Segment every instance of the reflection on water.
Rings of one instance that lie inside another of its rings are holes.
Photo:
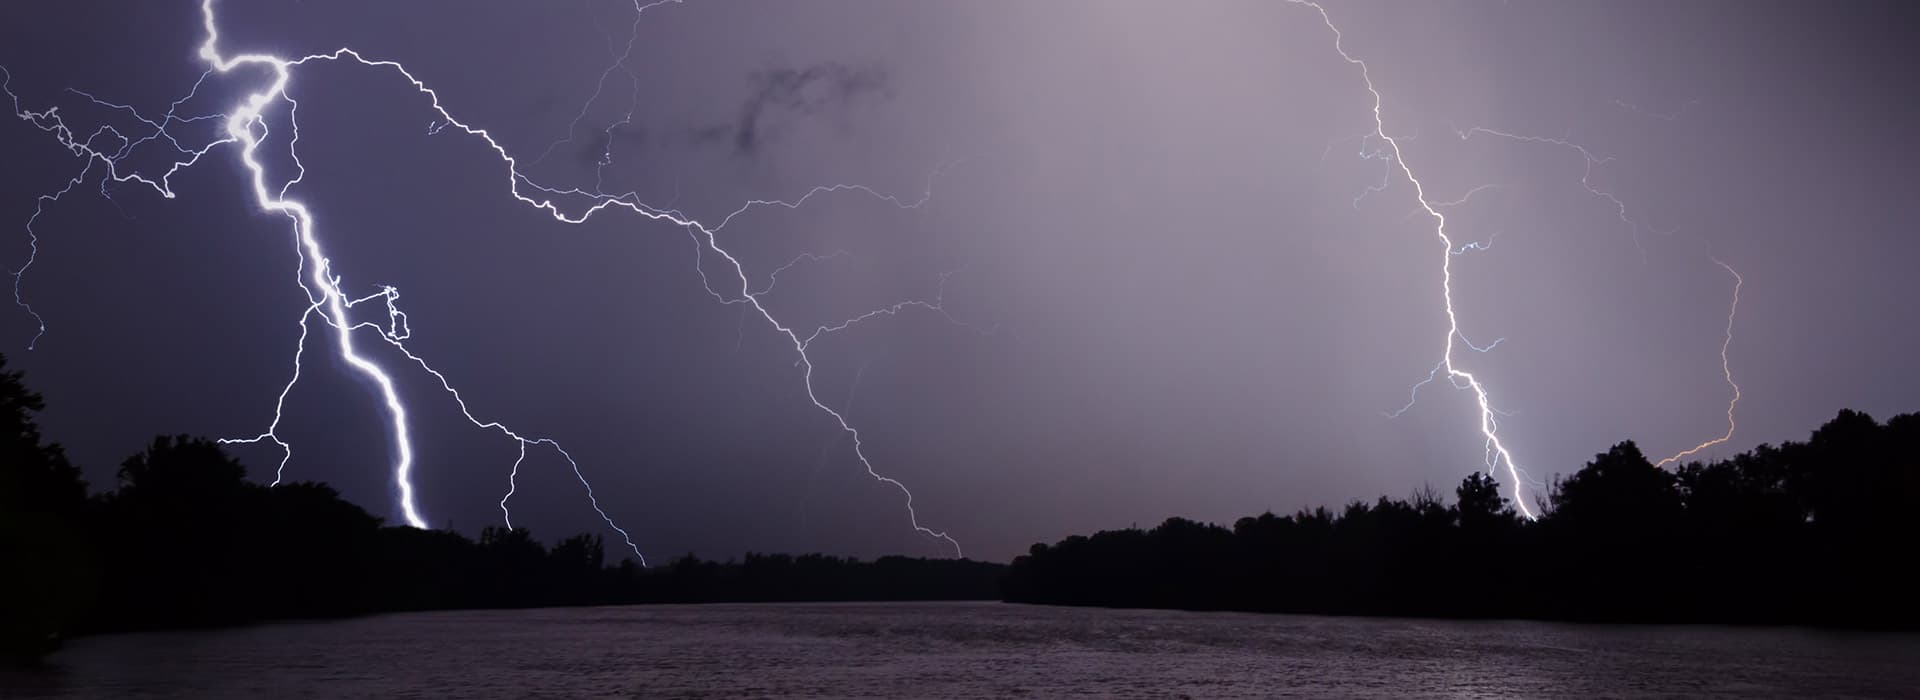
[[[1523,622],[1473,622],[1058,608],[979,603],[666,606],[401,614],[335,622],[282,624],[227,630],[139,634],[77,640],[36,671],[0,671],[0,697],[101,697],[582,697],[587,696],[1040,697],[1407,696],[1663,696],[1668,695],[1901,697],[1920,695],[1920,636],[1771,628],[1593,626]]]

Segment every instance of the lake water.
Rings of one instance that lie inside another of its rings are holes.
[[[497,698],[798,696],[803,697],[995,697],[1552,696],[1731,696],[1920,697],[1920,636],[1777,628],[1579,625],[1525,622],[1473,622],[1062,608],[980,603],[665,606],[398,614],[342,621],[279,624],[228,630],[136,634],[79,639],[37,671],[0,670],[0,695],[9,698],[128,697],[273,698],[364,696]]]

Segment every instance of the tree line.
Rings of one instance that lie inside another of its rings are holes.
[[[0,657],[41,654],[72,634],[416,610],[674,602],[990,599],[1024,603],[1332,614],[1920,627],[1920,570],[1905,559],[1920,538],[1920,417],[1903,414],[1883,423],[1857,411],[1842,411],[1804,441],[1762,446],[1726,459],[1658,469],[1630,442],[1621,442],[1548,488],[1537,519],[1522,518],[1487,474],[1469,474],[1448,499],[1429,487],[1409,497],[1242,518],[1230,528],[1175,517],[1149,530],[1131,528],[1037,544],[1010,564],[886,557],[871,562],[821,555],[762,555],[721,563],[686,556],[650,570],[627,560],[609,564],[600,537],[580,534],[547,547],[525,530],[486,527],[475,540],[451,531],[388,526],[322,483],[287,483],[270,488],[246,479],[243,466],[208,440],[164,435],[121,464],[114,489],[94,494],[58,445],[45,442],[33,418],[44,404],[0,358]]]
[[[1114,530],[1038,545],[1013,561],[1002,588],[1007,601],[1075,605],[1408,616],[1485,617],[1636,622],[1699,622],[1920,628],[1920,569],[1909,560],[1920,543],[1920,415],[1900,415],[1884,423],[1846,409],[1803,441],[1761,446],[1727,459],[1689,463],[1671,471],[1655,467],[1632,442],[1619,443],[1568,477],[1554,479],[1536,521],[1519,517],[1489,476],[1476,473],[1461,481],[1450,504],[1430,488],[1408,498],[1349,503],[1345,508],[1240,518],[1231,528],[1173,517],[1153,529]]]
[[[265,620],[336,617],[388,611],[646,603],[976,599],[993,599],[1004,564],[886,557],[871,562],[824,555],[749,554],[735,562],[700,561],[691,554],[650,570],[628,559],[610,564],[599,535],[575,535],[547,547],[524,529],[485,528],[476,540],[451,531],[389,526],[323,484],[300,482],[268,487],[246,479],[246,469],[211,440],[163,435],[121,464],[114,489],[94,494],[59,445],[45,442],[33,418],[44,404],[0,358],[0,658],[42,655],[70,635],[143,629],[231,625]]]

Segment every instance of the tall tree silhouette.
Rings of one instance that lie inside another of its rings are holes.
[[[34,655],[53,648],[93,596],[95,576],[83,526],[88,489],[77,468],[70,464],[59,445],[44,442],[34,417],[45,407],[41,397],[27,388],[20,373],[7,371],[5,355],[0,355],[0,563],[0,643],[0,656]]]
[[[268,545],[257,523],[264,511],[265,490],[244,480],[245,468],[210,441],[182,436],[157,437],[145,450],[125,460],[118,472],[120,487],[101,498],[110,556],[107,581],[108,599],[118,603],[115,614],[154,625],[220,624],[246,619],[240,612],[265,593],[246,586]]]

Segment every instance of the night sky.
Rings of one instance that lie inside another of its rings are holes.
[[[718,233],[780,320],[805,332],[911,299],[942,302],[864,321],[810,345],[816,395],[856,427],[875,469],[911,487],[921,524],[950,532],[973,558],[1005,559],[1044,539],[1180,516],[1211,520],[1452,486],[1483,463],[1474,394],[1434,382],[1393,419],[1444,350],[1440,242],[1372,125],[1372,96],[1314,9],[1280,2],[741,2],[696,0],[647,8],[607,2],[230,2],[217,6],[223,49],[295,57],[344,47],[406,64],[464,123],[487,130],[542,185],[620,193],[714,224],[749,200],[796,199],[818,185],[859,184],[922,206],[906,209],[857,189],[816,195],[797,208],[750,208]],[[1456,244],[1487,243],[1451,258],[1462,333],[1491,352],[1454,351],[1491,392],[1505,445],[1540,482],[1629,437],[1658,457],[1722,435],[1730,392],[1719,356],[1734,285],[1721,260],[1745,277],[1728,359],[1742,393],[1735,436],[1705,458],[1802,436],[1845,406],[1883,417],[1920,409],[1913,202],[1913,6],[1774,2],[1327,2],[1347,52],[1369,65],[1387,128],[1434,203],[1474,196],[1445,210]],[[951,548],[910,528],[901,492],[868,476],[834,418],[810,404],[794,347],[724,285],[732,271],[686,229],[614,209],[569,226],[509,196],[507,165],[480,139],[447,127],[400,74],[345,61],[304,64],[293,73],[303,177],[288,194],[306,203],[349,297],[395,287],[412,332],[405,345],[449,378],[475,416],[566,445],[606,511],[648,556],[783,551],[944,556]],[[19,290],[44,320],[0,303],[0,350],[50,402],[41,422],[100,487],[157,432],[245,438],[265,430],[288,378],[304,308],[290,223],[254,203],[234,145],[173,176],[173,200],[135,183],[102,186],[97,168],[34,221],[39,251]],[[72,87],[156,119],[204,73],[198,3],[19,2],[0,6],[0,57],[22,110],[52,107],[75,130],[144,128],[129,112],[99,107]],[[333,355],[331,330],[317,322],[278,434],[294,447],[285,478],[326,481],[376,514],[398,522],[390,436],[376,392]],[[411,415],[420,506],[432,524],[472,532],[498,522],[518,443],[469,424],[437,381],[364,329],[358,347],[393,372]],[[0,262],[16,270],[27,260],[36,197],[58,191],[87,164],[25,120],[0,122]],[[513,523],[544,535],[608,531],[565,461],[536,448],[519,468]],[[219,113],[271,79],[265,70],[210,75],[180,116]],[[276,183],[293,177],[286,103],[272,105],[262,157]],[[156,140],[127,155],[120,171],[163,172],[177,152]],[[235,446],[256,478],[271,480],[278,448]],[[189,147],[220,137],[220,119],[169,127]],[[1459,133],[1476,127],[1579,144],[1599,162],[1558,144]],[[354,321],[386,322],[378,300],[354,308]]]

